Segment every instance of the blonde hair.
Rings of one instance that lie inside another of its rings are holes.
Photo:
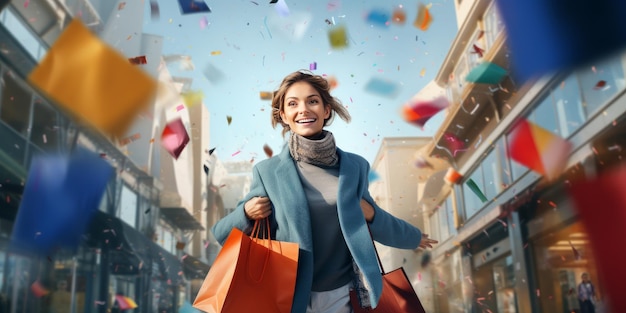
[[[311,85],[320,95],[325,106],[329,106],[331,109],[330,117],[324,120],[324,126],[327,126],[331,124],[334,118],[335,113],[342,119],[347,122],[350,122],[351,117],[347,109],[344,107],[339,99],[334,97],[330,93],[330,86],[327,80],[322,76],[313,74],[309,71],[303,70],[299,70],[286,76],[281,83],[279,88],[273,93],[272,106],[272,112],[271,116],[272,122],[272,127],[275,128],[279,124],[283,126],[282,135],[284,136],[290,129],[289,125],[282,120],[280,114],[284,109],[284,104],[285,96],[289,88],[295,83],[303,81]]]

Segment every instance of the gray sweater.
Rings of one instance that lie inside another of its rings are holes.
[[[330,167],[320,167],[303,162],[297,162],[297,169],[309,204],[313,242],[313,253],[314,265],[312,291],[329,291],[345,285],[353,279],[354,272],[352,268],[351,256],[340,228],[337,210],[338,179],[339,171],[338,166]]]

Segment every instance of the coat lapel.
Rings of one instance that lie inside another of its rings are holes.
[[[272,199],[272,201],[277,201],[282,209],[289,226],[288,232],[297,237],[302,249],[312,251],[312,239],[311,226],[308,202],[297,171],[295,161],[290,157],[289,149],[285,147],[279,155],[280,161],[276,167],[273,185],[280,189],[275,193],[282,196],[278,199]]]

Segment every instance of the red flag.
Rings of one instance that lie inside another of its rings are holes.
[[[623,243],[623,238],[626,238],[626,215],[626,166],[606,173],[595,179],[573,183],[569,191],[589,237],[595,258],[598,263],[597,269],[601,277],[610,301],[611,312],[626,312],[626,299],[623,295],[624,283],[626,279],[626,254],[618,252]]]

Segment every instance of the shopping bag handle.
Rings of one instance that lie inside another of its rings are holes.
[[[270,227],[270,223],[268,218],[264,218],[263,220],[265,223],[265,228],[260,220],[256,220],[251,233],[251,237],[252,241],[256,243],[260,238],[259,236],[262,228],[264,228],[266,236],[268,242],[268,246],[266,250],[266,254],[263,266],[260,277],[258,279],[254,278],[250,270],[250,266],[247,266],[248,276],[256,283],[260,283],[263,278],[267,265],[269,261],[270,251],[272,248],[272,244]],[[248,256],[250,255],[250,250],[252,246],[251,244],[248,248]],[[250,256],[248,258],[247,258],[250,263]]]

